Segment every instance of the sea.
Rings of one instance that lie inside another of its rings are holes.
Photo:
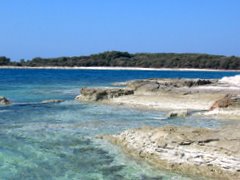
[[[132,109],[122,106],[79,102],[73,99],[79,94],[80,88],[87,87],[111,87],[113,82],[122,82],[135,79],[154,78],[209,78],[213,79],[237,75],[238,72],[185,71],[152,71],[130,70],[79,70],[35,69],[0,69],[0,96],[4,96],[11,100],[12,104],[7,106],[0,106],[0,179],[13,180],[25,180],[29,179],[34,180],[58,180],[67,180],[71,179],[82,180],[142,180],[175,179],[201,179],[201,177],[191,177],[155,168],[145,162],[133,158],[123,153],[121,149],[104,140],[95,137],[99,135],[110,134],[116,134],[131,128],[136,128],[144,126],[152,126],[157,127],[167,125],[205,127],[213,128],[219,127],[226,122],[212,119],[191,118],[181,119],[167,119],[165,113],[157,110]],[[40,102],[49,99],[61,99],[65,102],[53,104],[45,104]]]

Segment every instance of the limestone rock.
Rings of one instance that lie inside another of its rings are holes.
[[[137,91],[154,91],[158,90],[160,85],[156,82],[149,82],[145,83],[141,86],[140,85],[137,89]]]
[[[11,103],[6,97],[0,96],[0,105],[9,105]]]
[[[219,179],[240,179],[240,132],[236,126],[232,127],[231,126],[215,130],[202,128],[169,126],[155,128],[153,127],[146,127],[127,130],[117,135],[102,136],[100,137],[120,146],[128,154],[147,161],[161,169],[164,168],[172,171],[185,173],[190,175],[207,177]]]
[[[93,88],[82,88],[80,92],[80,95],[76,97],[77,100],[90,101],[96,101],[105,100],[122,96],[129,95],[133,94],[134,92],[133,90],[123,89],[114,88],[110,89],[105,89],[97,88],[99,89]]]
[[[191,87],[196,86],[208,85],[213,83],[214,81],[206,79],[192,79],[194,80],[189,80],[183,81],[183,86]]]
[[[133,89],[134,91],[140,88],[141,87],[147,85],[145,84],[149,84],[154,83],[155,85],[156,81],[146,80],[133,80],[135,81],[130,81],[126,83],[126,84],[129,89]]]
[[[134,90],[149,91],[154,91],[158,89],[173,88],[187,87],[191,87],[207,85],[212,84],[217,82],[216,80],[202,79],[146,79],[144,80],[140,80],[130,81],[126,83],[127,87]]]
[[[233,95],[229,94],[227,95],[221,99],[217,100],[210,108],[210,110],[213,110],[219,108],[234,108],[238,107],[239,109],[240,105],[240,96],[238,95]]]

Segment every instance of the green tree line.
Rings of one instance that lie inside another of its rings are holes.
[[[240,70],[240,57],[232,56],[213,55],[205,54],[178,53],[141,53],[131,54],[127,52],[111,51],[105,52],[88,56],[63,57],[55,58],[42,58],[38,57],[31,60],[20,60],[19,62],[15,62],[6,57],[0,57],[0,66],[20,66],[37,67],[41,66],[45,67],[50,66],[76,67],[82,66],[86,67],[97,66],[120,67],[133,67],[156,68],[181,68],[218,69],[225,69]]]

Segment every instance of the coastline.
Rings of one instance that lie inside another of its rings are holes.
[[[95,136],[112,143],[120,147],[127,155],[138,158],[152,165],[154,168],[174,172],[185,175],[207,177],[222,179],[236,179],[240,177],[240,158],[239,153],[240,145],[239,122],[228,123],[234,125],[226,129],[225,125],[217,130],[218,124],[211,124],[207,127],[199,128],[194,127],[194,122],[188,127],[182,126],[178,127],[178,119],[182,120],[184,117],[187,122],[189,116],[194,116],[197,118],[206,117],[204,113],[215,113],[213,114],[207,114],[216,118],[216,116],[223,117],[223,112],[227,121],[232,117],[238,116],[236,120],[240,119],[240,96],[239,76],[217,79],[190,79],[186,78],[180,79],[173,79],[157,78],[134,80],[112,83],[113,87],[98,87],[82,88],[79,95],[75,99],[84,102],[109,103],[110,107],[114,104],[118,105],[147,108],[155,108],[161,111],[165,108],[166,112],[158,118],[151,117],[149,127],[141,127],[134,129],[136,127],[124,126],[122,134],[115,134],[114,131],[97,131]],[[100,118],[105,121],[100,122],[100,126],[96,125],[96,120],[87,124],[95,129],[103,127],[109,115],[107,114],[106,118]],[[163,127],[151,127],[158,121],[163,121],[170,124],[174,121],[175,126]],[[62,102],[62,100],[53,99],[49,99],[41,103],[55,103]],[[72,109],[71,114],[67,118],[71,117],[73,112],[79,113],[77,110],[68,104],[62,104]],[[34,74],[35,71],[29,71],[19,70],[19,74]],[[125,115],[125,113],[120,111],[116,116],[117,122],[114,126],[118,126],[119,113]],[[79,108],[88,114],[90,112],[81,106]],[[126,113],[131,122],[134,116]],[[66,113],[60,104],[60,113]],[[81,117],[74,114],[76,118],[77,123]],[[49,71],[46,75],[53,74],[56,71]],[[61,73],[70,73],[70,71],[64,71]],[[77,124],[76,126],[81,129],[81,125]],[[95,111],[100,109],[93,109],[95,118]],[[87,123],[83,117],[83,124]],[[60,117],[57,113],[56,120]],[[50,124],[49,128],[54,128]],[[60,124],[60,128],[65,127]],[[45,110],[49,111],[48,106]],[[136,73],[144,73],[144,71]],[[9,82],[8,78],[5,82]],[[110,112],[112,117],[112,109]],[[136,114],[137,119],[139,113]],[[142,122],[139,126],[143,126]],[[113,127],[112,123],[109,127]],[[84,71],[79,72],[84,74]],[[51,114],[49,120],[51,121]],[[104,133],[103,137],[101,133]]]
[[[213,117],[219,119],[227,119],[235,120],[240,118],[240,99],[239,94],[240,90],[240,86],[236,86],[234,83],[238,82],[239,76],[235,76],[231,78],[218,80],[212,79],[209,80],[199,79],[147,79],[127,81],[128,82],[113,83],[114,88],[82,88],[79,95],[76,98],[76,100],[87,102],[100,102],[106,104],[124,105],[128,107],[158,110],[170,113],[176,111],[175,114],[180,114],[184,111],[186,115],[189,114],[195,116]]]
[[[97,138],[103,139],[121,148],[123,152],[133,157],[149,163],[157,168],[164,169],[183,174],[193,176],[200,176],[205,178],[218,179],[239,179],[240,175],[239,152],[239,132],[236,126],[229,126],[218,129],[200,128],[185,126],[181,127],[168,125],[170,126],[156,127],[145,127],[134,129],[129,129],[119,134],[98,136]]]
[[[52,70],[50,69],[69,70],[130,70],[135,71],[133,70],[142,71],[197,71],[202,72],[200,71],[217,72],[240,72],[240,70],[214,69],[205,69],[187,68],[151,68],[133,67],[108,67],[104,66],[98,67],[99,66],[85,67],[69,67],[57,66],[39,67],[18,66],[0,66],[0,69],[47,69]]]
[[[239,80],[239,76],[235,76],[230,79],[222,79],[218,80],[212,79],[148,79],[127,81],[127,82],[114,85],[122,87],[118,88],[82,88],[79,95],[75,99],[82,102],[95,102],[122,105],[132,107],[138,107],[163,110],[167,111],[165,121],[176,118],[183,118],[187,120],[187,116],[206,119],[210,118],[229,121],[219,128],[215,127],[209,128],[199,128],[192,126],[187,126],[169,125],[160,127],[148,126],[126,130],[118,134],[109,135],[105,134],[97,136],[97,138],[103,139],[121,148],[123,152],[133,157],[147,162],[157,168],[193,176],[198,176],[219,179],[240,179],[240,138],[239,128],[240,110],[240,87],[235,84]],[[230,88],[235,87],[235,89]]]

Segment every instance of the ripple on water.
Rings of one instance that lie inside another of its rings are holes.
[[[144,126],[159,126],[171,124],[176,125],[191,125],[205,127],[215,127],[219,125],[217,121],[188,118],[184,119],[165,119],[165,113],[154,111],[135,110],[118,106],[108,106],[97,104],[88,104],[81,103],[71,100],[78,94],[81,87],[88,86],[108,86],[113,82],[120,82],[133,79],[152,78],[158,77],[175,78],[181,77],[194,78],[202,77],[211,78],[217,78],[229,75],[233,75],[234,73],[187,72],[166,71],[162,72],[120,71],[52,70],[0,70],[1,80],[0,94],[7,97],[15,103],[10,106],[0,108],[0,179],[85,179],[83,180],[94,179],[114,180],[123,179],[189,179],[183,176],[164,171],[157,170],[145,163],[132,159],[124,154],[116,147],[103,140],[95,139],[95,135],[100,134],[118,133],[126,129]],[[67,101],[59,104],[41,104],[40,101],[48,99],[62,99]]]
[[[0,173],[2,178],[6,178],[31,179],[36,178],[45,179],[61,177],[63,179],[70,179],[74,178],[78,179],[89,179],[93,178],[102,179],[140,179],[143,177],[147,177],[152,178],[161,175],[165,177],[176,177],[176,175],[153,170],[151,167],[145,164],[137,162],[126,157],[115,147],[104,141],[95,139],[94,137],[88,136],[82,136],[81,133],[73,133],[49,131],[48,130],[40,131],[32,136],[31,134],[20,132],[16,129],[16,131],[10,131],[6,133],[1,133],[1,139],[5,139],[0,142],[0,147],[6,147],[1,149],[0,158]]]

